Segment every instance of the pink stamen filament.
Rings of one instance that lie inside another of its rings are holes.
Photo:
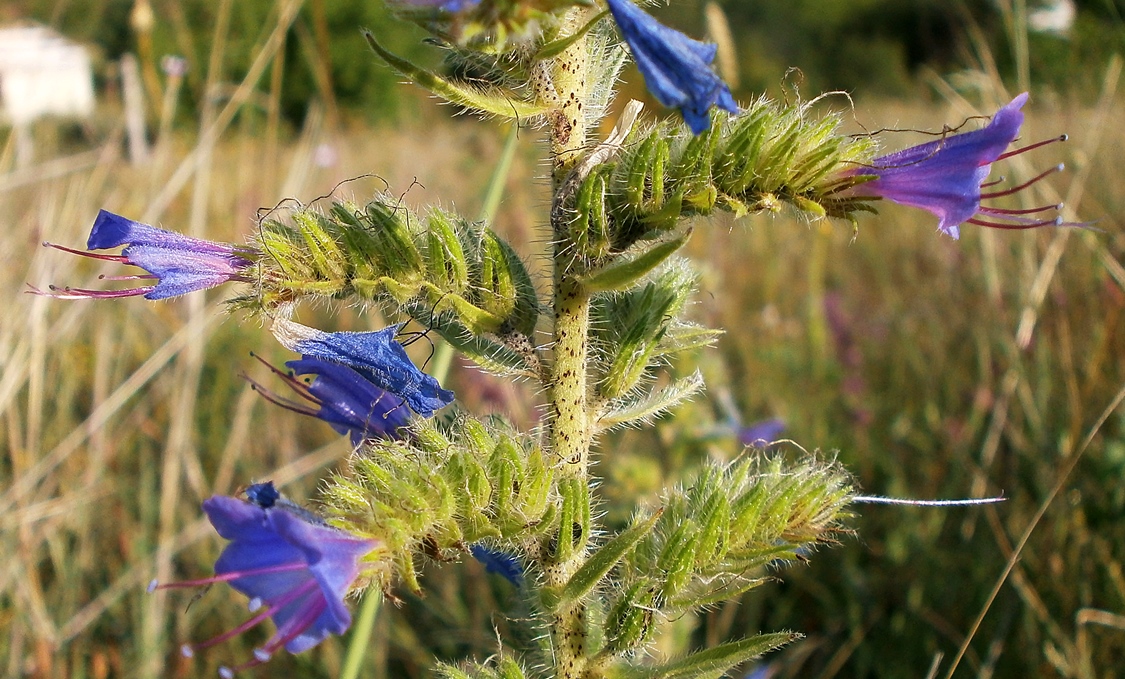
[[[274,636],[261,650],[271,655],[299,636],[314,623],[327,608],[327,604],[323,596],[317,599],[315,604],[306,608],[298,617],[291,619],[284,628],[277,630]]]
[[[291,619],[284,627],[280,628],[262,648],[254,650],[254,658],[232,668],[225,668],[228,673],[224,676],[232,677],[241,671],[260,666],[262,664],[268,662],[272,655],[288,643],[304,633],[321,615],[328,606],[323,597],[318,599],[317,603],[310,607],[299,617]],[[281,605],[273,607],[273,609],[280,609]]]
[[[192,651],[207,648],[224,642],[243,633],[259,624],[284,607],[319,586],[315,579],[311,579],[271,604],[261,612],[237,627],[205,641],[186,645]]]
[[[255,354],[250,354],[256,359],[268,368],[272,372],[278,376],[300,396],[305,399],[317,405],[322,405],[322,401],[316,397],[310,392],[307,384],[297,379],[290,373],[281,370]]]
[[[1043,172],[1029,180],[1019,185],[1005,190],[981,194],[981,199],[988,199],[1001,197],[1011,195],[1027,188],[1048,176],[1055,173],[1060,172],[1064,169],[1064,165],[1060,164]]]
[[[184,646],[182,652],[189,652],[194,653],[194,651],[210,647],[224,642],[247,631],[261,623],[265,620],[274,612],[274,608],[270,607],[246,621],[237,627],[205,641],[199,642]]]
[[[33,288],[31,293],[58,299],[104,299],[128,297],[144,295],[154,290],[156,286],[148,286],[119,290],[94,290],[68,287],[60,287],[53,285],[48,286],[49,292],[44,292]]]
[[[269,390],[246,375],[241,376],[250,383],[253,389],[269,402],[296,413],[317,417],[320,412],[297,402],[287,399]]]
[[[51,248],[88,258],[127,264],[132,264],[125,255],[113,255],[101,254],[70,248],[45,241],[41,244],[45,247]]]
[[[115,281],[140,280],[150,280],[159,279],[157,275],[149,274],[123,275],[107,275],[103,274],[98,276],[98,280]]]
[[[1019,215],[1034,214],[1050,210],[1060,210],[1064,207],[1062,203],[1046,205],[1033,208],[1021,209],[996,208],[992,207],[982,208],[982,211],[990,214]]]
[[[1057,137],[1045,140],[1017,149],[1009,151],[997,157],[997,161],[1002,160],[1017,155],[1054,143],[1067,141],[1068,136],[1064,134]]]
[[[1022,230],[1035,228],[1048,225],[1059,226],[1063,225],[1063,221],[1061,217],[1053,219],[1027,223],[1028,224],[1018,224],[994,222],[973,218],[965,221],[968,223],[986,227],[1010,230]]]
[[[220,582],[227,582],[244,577],[250,577],[258,575],[307,569],[309,564],[302,562],[284,564],[256,569],[218,574],[209,578],[181,581],[159,584],[151,589],[162,589],[185,588],[206,586]]]

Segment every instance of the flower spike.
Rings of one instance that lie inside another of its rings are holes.
[[[116,298],[142,295],[149,300],[165,299],[216,286],[231,281],[247,281],[243,271],[253,264],[245,255],[252,254],[230,245],[194,238],[136,222],[102,209],[96,218],[87,243],[87,250],[100,250],[125,246],[120,255],[107,255],[77,250],[49,243],[45,246],[89,258],[122,263],[144,269],[148,274],[124,276],[102,276],[102,280],[156,280],[155,284],[120,290],[91,290],[51,286],[48,293],[33,289],[33,293],[64,299]]]
[[[349,435],[354,447],[368,439],[388,439],[399,438],[399,429],[408,423],[410,411],[403,399],[377,386],[355,370],[345,365],[307,356],[301,359],[287,362],[286,366],[297,375],[315,375],[310,384],[301,381],[255,356],[260,361],[283,380],[300,397],[318,408],[313,407],[279,396],[246,376],[253,388],[269,401],[286,409],[323,420],[339,433]]]
[[[999,110],[985,128],[946,137],[877,158],[869,166],[848,171],[849,176],[874,178],[849,189],[853,195],[881,197],[901,204],[928,210],[939,218],[939,230],[955,239],[959,237],[959,225],[966,223],[1001,229],[1025,229],[1048,225],[1063,226],[1086,226],[1063,222],[1061,217],[1048,215],[1061,209],[1061,203],[1020,210],[983,205],[981,201],[1012,195],[1063,169],[1060,163],[1028,181],[1007,189],[982,193],[983,188],[995,186],[1004,181],[985,182],[993,162],[1026,152],[1054,142],[1067,140],[1065,135],[1007,151],[1018,135],[1024,119],[1021,109],[1028,99],[1028,94],[1023,92]]]
[[[359,573],[359,560],[378,546],[378,541],[363,539],[320,522],[315,516],[282,499],[269,482],[247,488],[248,502],[233,497],[215,496],[203,502],[203,509],[219,534],[230,541],[215,564],[215,576],[205,579],[154,585],[149,589],[205,586],[218,582],[228,582],[233,588],[249,597],[251,613],[263,609],[238,627],[206,641],[185,645],[182,654],[189,658],[197,651],[226,641],[270,618],[276,626],[276,632],[264,646],[254,651],[254,658],[238,666],[221,670],[221,676],[231,677],[238,671],[264,663],[282,647],[290,653],[299,653],[315,646],[330,634],[342,634],[351,625],[351,615],[343,601]]]
[[[283,319],[276,319],[271,329],[278,341],[288,349],[303,354],[303,360],[315,359],[348,366],[374,385],[404,400],[414,412],[423,417],[431,417],[435,411],[453,402],[454,393],[441,387],[436,379],[424,373],[413,364],[402,345],[395,340],[399,327],[395,326],[372,332],[342,332],[328,333]]]
[[[607,0],[609,8],[633,56],[649,90],[662,105],[680,108],[684,120],[693,132],[698,135],[710,127],[709,109],[714,105],[731,113],[738,113],[739,109],[728,87],[710,67],[716,56],[717,46],[695,40],[660,23],[629,0]]]

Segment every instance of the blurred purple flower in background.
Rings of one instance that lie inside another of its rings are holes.
[[[359,573],[359,559],[378,546],[378,541],[361,539],[351,534],[314,521],[308,512],[294,513],[278,500],[279,496],[271,483],[253,485],[247,492],[254,502],[216,495],[203,502],[203,509],[219,534],[230,541],[215,564],[215,577],[150,586],[150,590],[160,588],[205,586],[218,582],[227,582],[236,590],[249,596],[251,613],[266,608],[238,627],[206,641],[183,646],[183,654],[189,658],[197,650],[224,642],[271,618],[277,627],[275,634],[260,648],[255,650],[253,659],[233,668],[223,668],[219,673],[224,677],[265,662],[281,648],[293,653],[299,653],[315,646],[330,634],[342,634],[351,624],[351,615],[343,600]]]
[[[877,158],[869,166],[851,170],[848,174],[875,176],[873,180],[855,186],[851,191],[857,195],[879,196],[897,203],[927,210],[939,217],[939,230],[955,239],[959,237],[959,225],[965,223],[1004,229],[1024,229],[1047,225],[1083,226],[1079,224],[1064,224],[1061,217],[1042,218],[1042,213],[1062,209],[1061,203],[1026,209],[1008,209],[981,205],[983,200],[1008,196],[1023,190],[1047,176],[1063,169],[1063,165],[1059,164],[1023,183],[1007,189],[985,192],[981,190],[996,185],[1003,179],[984,184],[990,172],[992,163],[1065,138],[1058,137],[1007,152],[1004,151],[1017,137],[1024,119],[1021,109],[1028,99],[1028,94],[1023,92],[993,115],[989,125],[981,129],[946,137]]]
[[[405,6],[424,7],[455,13],[471,8],[475,7],[480,4],[481,0],[395,0],[393,1]]]
[[[610,11],[632,53],[648,89],[662,105],[680,109],[685,122],[696,135],[710,127],[709,109],[714,105],[731,113],[738,113],[739,109],[728,87],[711,68],[717,49],[717,45],[700,42],[662,24],[628,0],[607,0]]]
[[[48,293],[33,289],[34,293],[64,299],[115,298],[141,295],[150,300],[165,299],[216,286],[231,281],[246,281],[242,271],[253,264],[244,256],[252,253],[231,245],[194,238],[136,222],[101,209],[94,223],[87,245],[87,250],[99,250],[125,246],[120,255],[106,255],[72,249],[49,243],[45,246],[89,258],[122,263],[144,269],[148,274],[121,276],[101,276],[102,280],[157,280],[154,285],[118,290],[91,290],[51,286]]]
[[[767,447],[779,438],[784,431],[786,425],[781,419],[772,418],[748,425],[739,427],[737,431],[737,437],[740,443],[745,446]]]
[[[296,375],[314,375],[311,384],[301,381],[260,359],[270,370],[282,378],[295,393],[317,408],[279,396],[246,376],[253,388],[271,402],[289,410],[323,420],[339,433],[349,435],[354,447],[367,439],[399,438],[398,430],[409,422],[410,411],[403,399],[378,387],[350,367],[316,358],[305,357],[285,363]]]

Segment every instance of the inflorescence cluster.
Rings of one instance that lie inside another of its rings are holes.
[[[267,321],[278,342],[298,356],[271,371],[289,391],[252,383],[271,403],[324,421],[352,442],[354,453],[324,485],[316,513],[285,499],[269,481],[248,486],[238,497],[212,496],[201,507],[226,545],[209,578],[151,585],[161,589],[226,583],[249,598],[252,618],[226,634],[182,647],[187,657],[270,619],[277,632],[248,659],[220,673],[227,678],[284,650],[297,654],[350,627],[349,595],[364,589],[422,591],[415,564],[428,555],[470,555],[526,593],[548,643],[536,649],[505,648],[492,664],[444,668],[448,677],[521,676],[533,665],[542,676],[567,677],[656,676],[714,676],[794,638],[790,633],[758,635],[656,666],[643,653],[660,623],[760,585],[761,567],[794,557],[838,532],[853,492],[845,471],[815,457],[792,463],[760,452],[704,467],[688,485],[666,491],[655,510],[639,510],[628,528],[607,537],[598,525],[590,449],[600,432],[662,414],[703,387],[698,372],[677,380],[657,378],[672,356],[713,343],[720,333],[684,317],[697,275],[679,252],[702,217],[721,209],[739,216],[788,206],[809,217],[851,220],[883,199],[933,212],[943,233],[956,238],[962,223],[1011,230],[1063,224],[1056,205],[1010,208],[1004,202],[1062,166],[1005,189],[988,179],[993,164],[1042,144],[1011,148],[1019,136],[1026,93],[999,109],[987,125],[877,157],[873,138],[843,136],[836,116],[817,117],[808,104],[781,104],[762,99],[741,105],[712,67],[717,48],[662,25],[630,0],[605,0],[607,5],[569,0],[401,0],[392,6],[452,53],[490,64],[498,77],[473,85],[443,77],[393,55],[368,33],[375,54],[413,82],[466,109],[545,129],[554,163],[549,282],[536,281],[522,256],[490,226],[438,208],[416,214],[387,195],[263,220],[250,243],[235,245],[195,239],[101,211],[83,251],[52,244],[58,250],[137,268],[141,273],[102,276],[134,286],[96,290],[54,286],[38,293],[62,299],[171,298],[228,283],[242,286],[230,308]],[[411,321],[436,334],[487,372],[536,382],[545,393],[544,423],[534,432],[520,432],[500,417],[482,419],[460,411],[436,419],[433,414],[454,404],[455,395],[413,364],[404,347],[404,324]],[[682,113],[683,123],[640,124],[631,105],[608,140],[591,140],[627,54],[632,56],[655,100]],[[327,332],[291,320],[305,300],[342,300],[349,308],[378,309],[394,324],[371,332]],[[746,443],[778,435],[777,423],[740,431]]]

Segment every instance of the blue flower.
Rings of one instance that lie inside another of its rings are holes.
[[[522,586],[524,575],[524,568],[516,556],[497,550],[489,548],[478,543],[469,546],[470,554],[478,561],[485,566],[487,572],[500,575],[517,587]]]
[[[432,8],[442,10],[451,13],[457,13],[469,8],[473,8],[480,4],[481,0],[395,0],[398,4],[406,6]]]
[[[82,256],[135,266],[145,270],[148,274],[123,276],[103,276],[103,280],[157,280],[154,285],[118,290],[90,290],[51,286],[49,296],[66,299],[113,298],[144,295],[149,300],[165,299],[216,286],[231,281],[246,281],[243,271],[253,263],[244,256],[250,252],[237,250],[234,246],[190,237],[136,222],[101,209],[95,221],[87,243],[87,250],[99,250],[125,246],[120,255],[105,255],[85,252],[48,243],[44,245]]]
[[[394,339],[398,331],[398,325],[371,332],[344,332],[328,333],[279,318],[273,323],[272,332],[281,344],[291,350],[302,354],[304,361],[313,358],[348,366],[377,387],[402,399],[421,417],[430,417],[437,410],[451,403],[455,397],[453,392],[442,388],[436,379],[420,371],[411,361],[402,345]]]
[[[848,171],[852,176],[874,176],[872,180],[857,185],[849,191],[856,195],[876,196],[931,212],[939,218],[938,230],[956,239],[959,235],[959,225],[965,223],[1004,229],[1024,229],[1047,225],[1065,225],[1060,217],[1042,218],[1041,213],[1061,209],[1061,203],[1021,210],[984,206],[982,200],[1011,195],[1062,169],[1060,164],[1015,187],[989,192],[982,190],[1000,182],[984,183],[990,172],[992,163],[1055,141],[1065,140],[1065,136],[1051,139],[1007,152],[1007,148],[1017,137],[1024,119],[1021,109],[1029,97],[1024,92],[999,110],[988,125],[981,129],[953,135],[877,158],[869,166]]]
[[[633,56],[650,92],[665,106],[679,108],[686,123],[695,134],[700,134],[710,127],[709,108],[716,106],[732,113],[738,113],[739,109],[728,87],[711,68],[717,49],[716,45],[699,42],[663,25],[628,0],[607,0],[609,8]]]
[[[292,512],[270,484],[255,484],[247,492],[255,502],[248,502],[233,497],[215,496],[203,502],[203,509],[219,534],[230,541],[215,564],[215,576],[205,579],[150,586],[150,590],[157,588],[204,586],[223,581],[250,598],[250,608],[256,615],[238,627],[204,642],[183,646],[183,654],[189,657],[197,650],[224,642],[270,618],[276,626],[276,633],[260,648],[254,651],[254,659],[234,668],[222,668],[220,675],[231,678],[235,672],[263,663],[282,647],[291,653],[300,653],[318,644],[330,634],[342,634],[350,626],[351,615],[343,600],[359,573],[359,560],[378,546],[377,541],[363,539],[320,522],[308,512]]]
[[[286,366],[297,375],[315,375],[311,383],[305,383],[261,360],[269,369],[282,378],[291,389],[316,408],[279,396],[256,382],[247,378],[256,390],[268,400],[289,410],[321,419],[339,433],[349,435],[354,447],[367,439],[386,439],[399,438],[399,429],[408,423],[410,411],[403,399],[378,387],[355,370],[344,365],[306,356],[301,359],[287,362]]]
[[[785,428],[784,422],[776,417],[737,428],[737,436],[740,443],[745,446],[767,447],[779,438]]]

